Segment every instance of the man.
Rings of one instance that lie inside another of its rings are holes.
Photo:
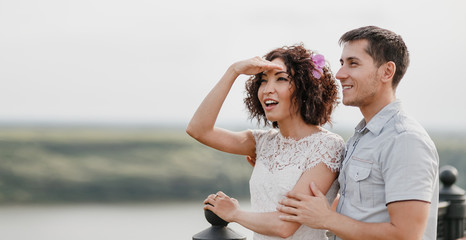
[[[308,196],[291,192],[280,202],[283,206],[279,207],[279,211],[287,214],[281,215],[282,220],[296,222],[315,228],[327,229],[336,235],[333,239],[436,239],[438,192],[438,154],[432,141],[420,124],[406,115],[395,95],[396,89],[409,64],[409,55],[406,45],[400,36],[388,30],[372,26],[352,30],[344,34],[339,42],[343,49],[340,61],[342,66],[335,76],[341,81],[343,92],[343,104],[359,107],[364,119],[356,126],[354,135],[347,142],[345,158],[338,179],[340,186],[340,197],[336,211],[332,211],[325,197],[314,183],[309,187],[315,196]]]

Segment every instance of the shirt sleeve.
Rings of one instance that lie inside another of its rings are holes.
[[[438,174],[438,155],[434,145],[428,136],[424,136],[414,133],[407,133],[405,132],[391,140],[389,144],[384,146],[382,157],[386,156],[386,160],[382,161],[382,172],[385,183],[386,204],[396,201],[411,200],[418,200],[430,202],[434,193],[434,188]]]

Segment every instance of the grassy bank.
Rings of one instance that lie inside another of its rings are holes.
[[[243,157],[224,153],[206,147],[191,139],[181,129],[131,128],[86,128],[0,128],[0,204],[21,203],[86,202],[153,201],[203,199],[207,194],[221,190],[239,198],[249,197],[248,182],[252,169]],[[466,174],[466,139],[464,135],[439,134],[432,136],[438,147],[442,165],[449,164],[457,167],[460,173],[458,184],[461,188],[466,188],[464,172]]]

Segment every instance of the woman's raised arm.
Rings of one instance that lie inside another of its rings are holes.
[[[243,155],[255,156],[255,142],[251,132],[249,131],[235,132],[220,128],[214,126],[221,108],[235,80],[240,74],[253,75],[265,71],[273,69],[283,69],[280,65],[274,64],[259,57],[255,57],[232,64],[227,70],[220,80],[205,98],[198,108],[191,120],[186,130],[188,134],[200,142],[206,145],[224,152]]]

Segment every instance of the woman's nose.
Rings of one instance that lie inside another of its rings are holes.
[[[271,83],[270,81],[266,83],[263,89],[263,93],[265,94],[269,93],[273,93],[274,89],[274,87],[273,83]]]

